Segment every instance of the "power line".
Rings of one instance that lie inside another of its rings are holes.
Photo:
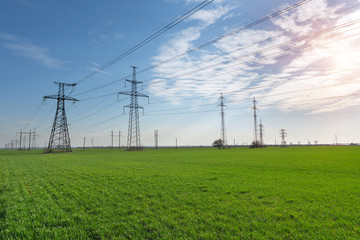
[[[121,54],[100,67],[96,70],[76,82],[78,84],[90,78],[122,59],[143,46],[159,36],[164,33],[191,16],[214,1],[215,0],[205,0],[190,10],[173,21],[159,30],[135,45]]]
[[[241,59],[247,57],[254,56],[272,50],[288,45],[295,42],[299,42],[317,37],[327,33],[347,27],[360,23],[360,19],[352,21],[336,26],[308,35],[294,39],[272,46],[243,55],[232,59],[232,61]],[[227,60],[217,63],[198,69],[193,70],[176,76],[171,76],[172,79],[190,75],[194,78],[194,73],[198,73],[204,70],[213,69],[219,66],[229,62],[229,60]],[[274,55],[285,52],[286,53],[290,50],[295,49],[301,47],[306,47],[310,43],[305,43],[305,44],[298,46],[289,47],[288,49],[282,50],[268,55],[264,55],[260,58],[265,58]],[[239,64],[240,63],[236,62],[235,63],[223,69],[230,68]],[[242,63],[254,61],[254,59],[250,59],[252,60],[247,60],[242,62]],[[221,75],[220,73],[215,76]],[[351,29],[347,31],[349,31],[355,29]],[[228,71],[224,73],[229,73]],[[342,33],[346,32],[346,31],[342,32]],[[234,70],[237,71],[238,69]]]
[[[107,33],[113,26],[115,24],[123,17],[127,14],[127,12],[140,0],[133,0],[129,6],[114,20],[112,24],[105,29],[100,35]],[[75,61],[76,63],[80,59],[93,47],[94,43],[93,41],[80,55]],[[99,37],[96,39],[98,40],[101,38]]]
[[[285,93],[278,94],[274,94],[266,95],[266,97],[272,97],[281,95],[281,96],[289,94],[292,94],[305,91],[320,89],[322,89],[330,87],[342,86],[344,82],[340,83],[342,84],[336,84],[318,87],[319,88],[313,88],[315,87],[305,89],[290,91],[289,91]],[[182,107],[180,108],[163,109],[154,111],[148,111],[148,113],[152,113],[165,112],[180,110],[187,109],[190,107]],[[213,106],[213,104],[211,103],[209,104],[204,104],[192,106],[194,107]],[[233,91],[225,92],[228,94],[240,92],[243,92],[243,90],[237,90]],[[259,88],[263,88],[264,86],[259,87],[257,86],[258,87],[249,88],[246,90],[244,91],[247,91]],[[252,98],[246,98],[243,100],[252,100]],[[304,78],[307,79],[312,79],[315,77],[310,77],[308,78]],[[300,81],[297,79],[292,81],[290,82],[296,81]],[[188,98],[187,100],[194,99],[192,98]],[[340,72],[335,72],[331,74],[338,73]],[[322,74],[316,77],[323,76]],[[267,85],[270,86],[274,86],[272,83],[271,85]],[[208,96],[213,96],[213,94],[212,94]],[[305,79],[301,79],[299,80],[303,80]],[[346,81],[349,82],[350,80]],[[289,82],[288,80],[287,84]],[[145,114],[148,115],[150,114]]]
[[[125,97],[124,99],[118,100],[112,102],[108,105],[92,113],[80,118],[76,119],[76,118],[72,120],[74,121],[83,120],[92,116],[96,114],[106,110],[113,106],[115,106],[116,103],[126,100]]]
[[[337,12],[338,13],[342,11],[344,11],[358,6],[359,4],[356,5],[351,7]],[[86,99],[84,100],[89,100],[99,98],[103,96],[106,96],[104,95],[100,96],[99,96],[91,98]],[[36,112],[32,118],[32,120],[37,113],[39,109],[39,107]],[[170,101],[162,101],[165,102],[172,102]],[[195,99],[193,98],[188,98],[189,100],[191,99]],[[174,101],[178,101],[176,100],[171,100]],[[109,96],[111,95],[110,93]],[[196,98],[198,98],[197,96]],[[43,122],[42,120],[41,122]]]
[[[154,68],[163,64],[174,60],[187,55],[191,53],[196,51],[213,44],[221,40],[225,39],[238,33],[245,30],[257,25],[270,19],[276,17],[296,8],[313,0],[304,0],[288,7],[258,20],[249,24],[234,30],[230,32],[220,36],[202,44],[201,44],[182,53],[162,61],[157,64],[155,64],[139,72],[140,73]]]
[[[262,89],[266,87],[274,87],[279,85],[283,83],[272,83],[270,84],[264,84],[260,86],[258,86],[250,87],[244,90],[244,89],[235,90],[223,92],[223,93],[227,94],[231,94],[239,92],[250,92],[251,90],[258,89]],[[346,69],[348,70],[344,70],[326,73],[299,79],[295,78],[297,79],[287,80],[286,83],[287,83],[305,80],[307,79],[311,79],[330,75],[335,74],[351,71],[355,70],[357,69]],[[198,99],[198,98],[211,97],[215,95],[213,93],[205,95],[192,97],[178,99],[161,101],[157,102],[150,102],[151,105],[156,104],[169,103],[177,101],[181,101],[182,102],[184,101]],[[322,86],[318,88],[328,87],[337,86],[340,84],[333,84],[335,85]],[[299,92],[299,90],[297,90],[293,91],[284,93],[285,94],[293,93],[295,92]],[[270,96],[278,96],[278,94],[274,94],[276,95],[267,95],[267,97]],[[307,89],[305,90],[319,89],[317,88],[312,88],[311,89]],[[300,91],[304,91],[302,90],[300,90]],[[206,104],[209,105],[211,104]]]
[[[138,72],[138,74],[142,73],[149,70],[168,62],[172,61],[176,59],[184,56],[201,49],[214,43],[221,40],[234,35],[242,31],[252,27],[263,22],[280,15],[298,7],[311,1],[313,0],[304,0],[274,13],[258,20],[247,25],[237,29],[229,33],[227,33],[209,41],[195,47],[189,50],[175,56],[169,58],[156,64],[154,64]],[[127,76],[122,78],[121,78],[100,86],[75,95],[76,96],[91,92],[110,85],[130,77],[131,76]],[[96,71],[91,74],[95,74],[94,75],[98,73],[98,71]],[[205,0],[203,3],[206,2]],[[207,3],[208,4],[211,2]]]
[[[102,97],[113,95],[115,93],[111,93],[109,94],[104,95],[88,98],[83,100],[86,100],[84,101],[89,100],[96,99]],[[36,116],[40,109],[40,105],[35,112],[31,119],[34,119],[35,115]],[[200,97],[195,97],[184,99],[187,100],[189,100],[202,97],[203,96],[198,96]],[[359,4],[356,5],[346,9],[340,11],[344,11],[358,6]],[[185,100],[183,99],[182,99],[180,100],[165,101],[161,101],[164,102],[181,101]],[[28,121],[27,126],[31,123],[29,122]],[[258,88],[261,88],[265,85],[263,85]],[[45,121],[41,121],[42,124]],[[249,91],[248,89],[244,91]],[[153,103],[151,104],[157,104],[155,103],[157,102]],[[322,74],[325,75],[329,75],[327,74]],[[256,88],[251,88],[254,89]],[[266,41],[265,39],[264,41]],[[236,49],[235,51],[237,51]],[[332,72],[331,74],[333,74]]]
[[[261,107],[281,106],[286,105],[297,103],[302,103],[318,101],[320,100],[337,99],[345,97],[359,96],[360,94],[360,93],[356,93],[352,94],[344,95],[328,97],[316,98],[308,99],[304,100],[292,101],[280,103],[275,103],[258,105]],[[198,111],[198,109],[195,113],[195,111],[182,112],[176,113],[152,114],[144,114],[144,116],[156,116],[160,115],[164,116],[177,115],[190,114],[194,114],[210,112],[215,112],[218,110],[208,110]],[[250,107],[246,106],[248,107],[234,107],[232,108],[230,107],[226,110],[230,111],[235,110],[245,109],[247,109]]]
[[[300,38],[294,39],[297,41],[302,41],[306,38],[308,39],[311,37],[317,36],[326,33],[356,24],[360,22],[360,19],[345,23],[341,25],[336,26],[332,28],[326,29],[320,32],[315,33],[310,35],[304,36]],[[270,55],[263,55],[262,58],[265,58],[271,55],[278,54],[282,52],[288,51],[299,47],[306,47],[308,43],[301,46],[291,47],[285,50],[280,51],[275,53],[271,53]],[[238,71],[238,68],[234,70],[228,71],[223,73],[217,74],[214,77],[220,76],[229,73],[233,71]],[[264,51],[264,49],[259,51],[258,51],[248,54],[257,54],[263,51]],[[213,68],[219,65],[217,64],[215,65],[210,66],[212,67],[206,67],[209,68]],[[237,65],[239,63],[237,63],[226,68],[229,68]],[[272,46],[271,49],[279,46]],[[196,98],[203,97],[201,96],[197,96]],[[283,45],[286,43],[282,43],[279,45]],[[169,101],[161,101],[164,102],[171,102]],[[349,31],[353,30],[354,29],[350,29]],[[292,40],[288,42],[295,41],[293,40]],[[266,49],[265,48],[266,51],[270,49]],[[322,74],[325,75],[329,75],[327,74]],[[238,90],[241,91],[245,91],[243,90]],[[193,99],[191,98],[186,98],[189,99]],[[171,101],[175,101],[177,100],[173,100]],[[347,31],[342,32],[343,33]],[[348,70],[343,71],[344,72]],[[261,87],[265,85],[260,86]],[[247,91],[249,90],[244,90]]]

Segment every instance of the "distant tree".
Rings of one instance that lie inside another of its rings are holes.
[[[252,141],[252,145],[251,143],[250,148],[262,148],[263,146],[260,141]]]
[[[224,147],[224,144],[222,139],[218,139],[214,141],[212,145],[215,147],[219,148],[219,149]]]

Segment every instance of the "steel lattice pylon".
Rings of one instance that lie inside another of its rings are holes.
[[[66,96],[64,90],[65,86],[70,86],[75,88],[76,84],[72,84],[57,82],[53,82],[59,86],[58,95],[54,95],[44,96],[42,100],[51,99],[57,99],[57,108],[50,137],[48,147],[46,152],[50,153],[51,152],[71,152],[71,147],[69,134],[67,120],[65,110],[65,100],[69,100],[75,102],[79,100]]]
[[[136,67],[132,66],[133,70],[132,80],[127,80],[126,78],[126,81],[131,83],[131,91],[129,92],[118,92],[118,94],[127,95],[131,96],[130,97],[130,104],[124,107],[130,108],[129,109],[129,118],[128,131],[127,146],[128,150],[141,150],[140,136],[139,115],[139,108],[142,109],[144,108],[138,104],[138,97],[145,97],[150,98],[146,95],[138,92],[137,89],[137,84],[142,84],[142,82],[137,81],[136,78]]]
[[[226,135],[225,122],[224,115],[225,117],[224,108],[225,107],[227,106],[224,103],[224,98],[221,92],[220,100],[220,104],[218,106],[222,107],[221,108],[221,114],[220,112],[221,118],[221,138],[223,143],[223,147],[226,147],[227,143]]]

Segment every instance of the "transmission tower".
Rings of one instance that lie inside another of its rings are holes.
[[[130,104],[124,107],[130,108],[129,109],[129,116],[128,133],[127,146],[128,150],[141,150],[140,137],[139,114],[139,108],[144,109],[142,106],[138,105],[138,97],[145,97],[150,98],[146,95],[138,92],[137,89],[137,84],[142,84],[142,82],[137,81],[136,78],[136,68],[138,67],[132,66],[133,70],[132,80],[130,80],[126,79],[126,82],[130,82],[131,84],[131,91],[129,92],[118,92],[118,94],[127,95],[131,96],[130,97]]]
[[[111,134],[111,148],[113,148],[113,140],[114,134],[112,129]]]
[[[18,150],[21,151],[22,149],[22,144],[23,136],[23,132],[24,131],[20,130],[21,131],[16,133],[19,134],[20,137],[19,138],[20,142],[19,140],[20,143],[20,146]],[[17,148],[17,143],[16,146]]]
[[[252,109],[254,110],[254,116],[253,114],[254,118],[254,141],[256,147],[258,142],[257,137],[257,115],[256,111],[259,109],[256,107],[256,101],[254,96],[253,101],[253,105]]]
[[[282,139],[281,144],[282,147],[286,147],[286,143],[287,145],[285,138],[287,135],[286,130],[285,129],[281,129],[280,131],[281,141]]]
[[[262,122],[260,118],[259,132],[260,138],[260,145],[263,146],[264,146],[264,124],[263,126]]]
[[[34,129],[31,136],[32,140],[31,141],[31,148],[34,149],[36,148],[36,140],[38,136],[36,133],[36,130]]]
[[[26,135],[30,136],[29,137],[29,141],[28,150],[30,150],[31,145],[32,133],[30,129],[30,132],[25,132],[21,130],[19,130],[21,131],[17,133],[20,135],[19,141],[20,139],[20,146],[18,150],[20,151],[25,150],[27,149],[26,142],[27,138],[26,140]]]
[[[227,144],[226,133],[225,125],[225,122],[224,115],[225,117],[224,108],[225,107],[227,106],[224,104],[224,98],[221,92],[221,95],[219,99],[220,99],[220,103],[221,104],[217,105],[221,107],[221,114],[220,112],[221,118],[221,137],[223,145],[224,148]]]
[[[114,143],[113,138],[115,137],[119,137],[118,142],[119,143],[118,147],[120,150],[121,146],[121,132],[120,130],[118,135],[115,135],[112,129],[111,134],[111,148],[115,147],[114,146]]]
[[[118,135],[119,139],[119,150],[121,147],[121,132],[120,130]]]
[[[156,150],[158,150],[158,130],[155,130],[154,133],[155,147]]]
[[[52,95],[44,96],[42,100],[51,99],[57,99],[57,108],[50,137],[47,149],[47,153],[54,152],[72,152],[71,147],[69,134],[67,120],[65,110],[65,100],[73,101],[74,102],[79,101],[76,99],[71,97],[65,96],[65,87],[71,87],[75,88],[76,84],[72,84],[57,82],[53,83],[59,86],[58,95]]]

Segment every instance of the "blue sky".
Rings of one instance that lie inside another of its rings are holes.
[[[298,2],[281,0],[272,1],[260,0],[253,1],[215,0],[198,12],[142,47],[89,79],[80,80],[197,5],[203,1],[191,0],[167,0],[147,1],[143,0],[105,1],[49,1],[5,0],[1,2],[0,17],[0,54],[1,76],[0,113],[0,147],[19,137],[15,134],[21,130],[36,129],[38,146],[45,146],[49,137],[56,107],[55,99],[42,102],[42,96],[58,93],[54,81],[71,83],[80,82],[75,89],[67,89],[67,94],[80,100],[77,104],[66,103],[67,114],[72,145],[81,146],[85,136],[88,144],[109,146],[111,130],[122,133],[121,145],[126,144],[128,114],[123,114],[123,107],[129,103],[129,97],[117,96],[116,92],[129,90],[122,79],[131,74],[131,66],[138,66],[137,80],[144,82],[142,92],[150,96],[150,105],[145,98],[138,101],[145,109],[145,114],[140,117],[142,146],[154,146],[154,129],[159,130],[159,145],[173,146],[177,137],[179,145],[209,145],[220,136],[219,96],[223,93],[227,104],[225,122],[228,143],[246,144],[253,140],[252,98],[256,97],[258,104],[258,117],[265,126],[265,143],[280,142],[279,129],[286,129],[288,134],[287,141],[294,144],[311,142],[334,143],[336,133],[339,143],[360,142],[358,123],[360,106],[360,1],[312,0],[290,11],[238,32],[190,53],[169,61],[169,59],[288,7]]]

